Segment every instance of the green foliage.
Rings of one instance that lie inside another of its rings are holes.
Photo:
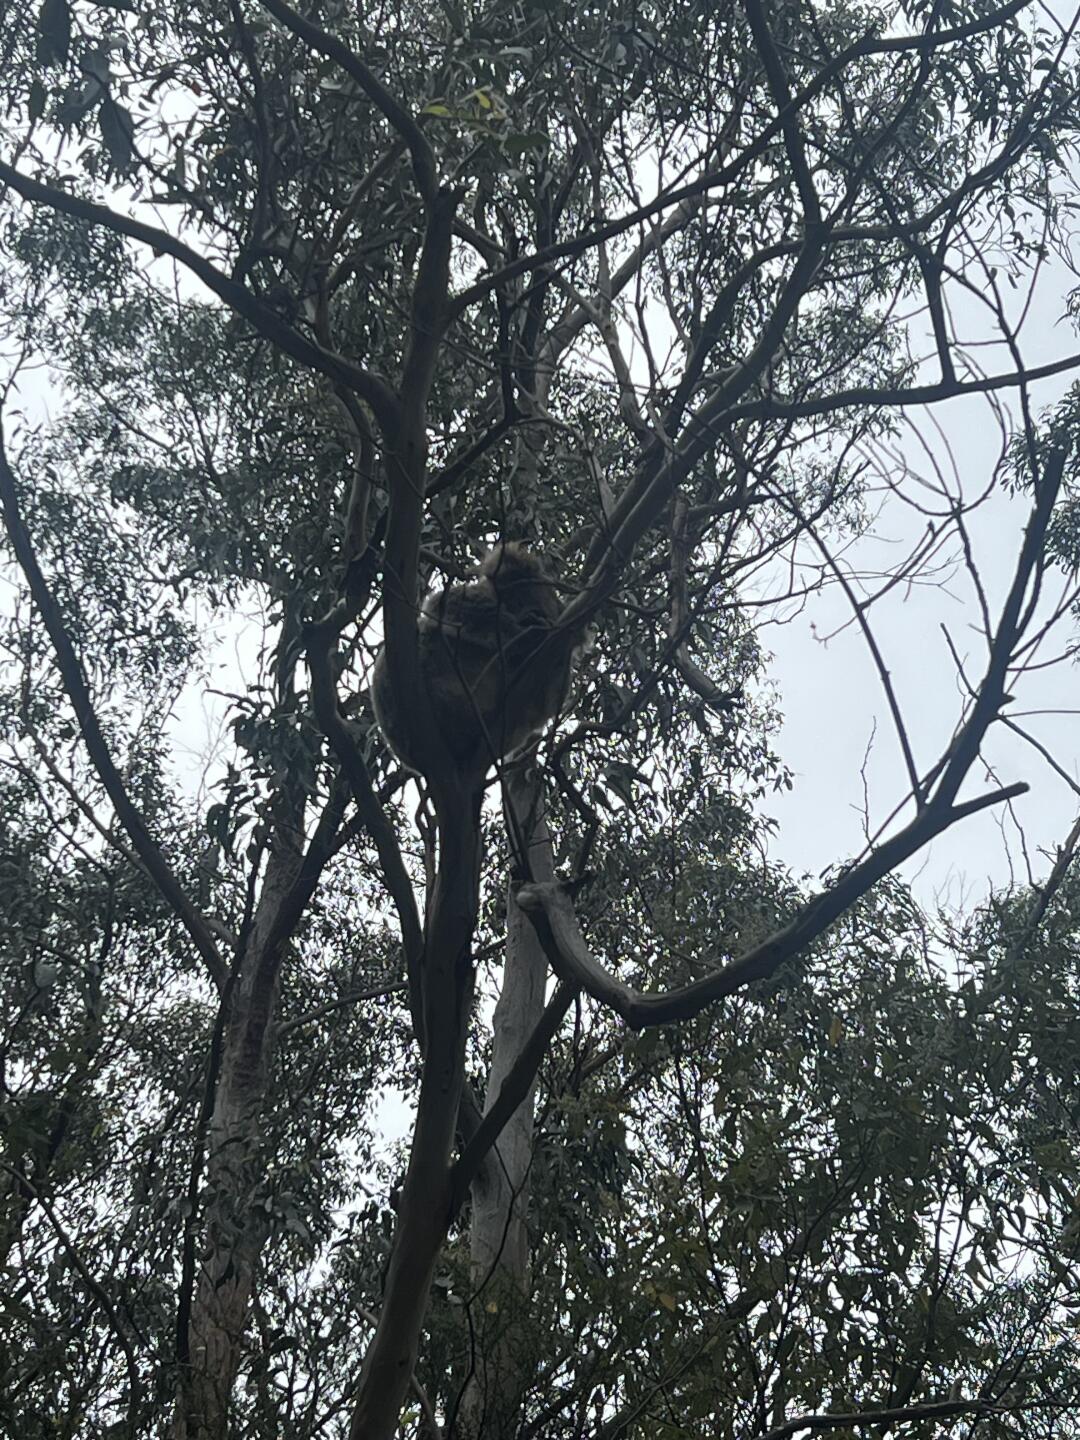
[[[429,481],[420,554],[424,582],[460,577],[493,539],[522,536],[556,557],[569,600],[590,545],[655,449],[705,437],[602,609],[559,725],[541,744],[554,853],[591,950],[622,983],[648,991],[681,987],[759,945],[796,915],[808,891],[777,859],[768,799],[789,786],[762,622],[823,582],[800,567],[802,536],[840,547],[870,524],[864,447],[897,426],[878,401],[925,377],[910,315],[938,264],[987,292],[1068,251],[1078,113],[1075,57],[1041,21],[985,3],[814,6],[524,0],[512,7],[320,4],[310,17],[365,61],[367,87],[252,4],[14,0],[2,10],[0,92],[11,127],[0,161],[193,247],[257,324],[116,230],[8,197],[0,214],[0,314],[13,360],[4,431],[28,533],[82,667],[120,778],[222,958],[214,974],[112,812],[44,633],[7,552],[0,608],[0,1433],[22,1439],[155,1433],[174,1402],[180,1323],[204,1274],[217,1159],[246,1143],[222,1228],[260,1237],[229,1434],[260,1440],[341,1436],[387,1276],[404,1153],[379,1127],[416,1101],[420,1044],[405,988],[393,873],[316,720],[304,647],[344,604],[332,680],[422,909],[435,857],[430,810],[381,744],[366,691],[377,647],[388,492],[369,413],[337,378],[280,348],[281,334],[398,384],[408,343],[425,212],[408,145],[370,95],[385,86],[430,148],[436,173],[463,195],[450,265],[455,294],[511,267],[456,318],[438,358],[428,410]],[[953,923],[922,913],[900,882],[886,879],[778,977],[743,988],[682,1027],[636,1033],[581,995],[538,1070],[524,1288],[471,1270],[467,1202],[440,1258],[403,1434],[431,1440],[428,1406],[450,1430],[472,1377],[498,1372],[508,1346],[522,1382],[521,1435],[737,1439],[806,1415],[984,1397],[997,1408],[959,1422],[983,1438],[1064,1436],[1078,1402],[1080,900],[1070,879],[1045,909],[1020,889]],[[490,806],[467,1071],[483,1092],[506,939],[509,846]],[[830,236],[779,334],[771,331],[814,225],[751,16],[763,11],[782,59]],[[259,1090],[240,1137],[216,1132],[226,1040],[235,1081]],[[1077,569],[1080,525],[1069,485],[1051,531],[1053,557]],[[968,27],[961,43],[875,50],[871,42],[923,27]],[[699,407],[761,358],[717,425]],[[1053,419],[1058,435],[1078,432],[1073,394]],[[618,225],[666,185],[666,204]],[[681,572],[677,515],[691,527]],[[904,1433],[939,1434],[932,1415]]]

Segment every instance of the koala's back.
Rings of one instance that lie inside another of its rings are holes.
[[[549,707],[552,688],[548,668],[552,662],[546,648],[550,631],[539,612],[523,612],[512,606],[484,579],[475,584],[431,597],[431,610],[426,609],[420,632],[421,666],[433,712],[449,749],[460,762],[477,753],[487,763],[518,748],[554,711]]]
[[[459,766],[484,772],[490,763],[517,750],[557,712],[568,690],[575,640],[553,631],[560,609],[554,586],[541,560],[523,547],[512,542],[488,551],[474,582],[449,585],[425,598],[418,629],[420,673],[432,714],[446,748]],[[377,718],[391,748],[410,769],[420,769],[409,747],[409,726],[396,711],[386,674],[384,659],[381,655],[375,669],[373,693]]]

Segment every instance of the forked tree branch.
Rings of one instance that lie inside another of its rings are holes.
[[[578,993],[578,985],[564,982],[559,983],[507,1074],[493,1103],[484,1113],[453,1169],[450,1220],[456,1217],[468,1194],[472,1181],[509,1120],[528,1096],[537,1074],[562,1021]]]
[[[661,194],[649,202],[579,235],[515,259],[498,271],[485,275],[452,298],[452,312],[455,317],[487,294],[520,275],[537,271],[559,260],[573,258],[648,221],[672,207],[697,198],[716,188],[730,185],[767,152],[775,139],[783,133],[786,121],[817,96],[853,62],[878,55],[931,52],[988,32],[1030,5],[1032,0],[1011,0],[1008,5],[963,25],[917,35],[882,37],[872,35],[849,46],[832,57],[763,128],[757,138],[728,163]],[[951,208],[956,198],[954,194],[931,211],[924,223]],[[973,184],[992,172],[993,162],[969,178]]]
[[[1036,485],[1035,501],[1017,561],[1015,574],[990,646],[986,672],[970,713],[929,779],[937,781],[909,825],[847,870],[833,886],[812,899],[788,925],[739,957],[689,985],[663,993],[644,993],[624,984],[592,955],[583,937],[567,890],[549,879],[522,887],[517,901],[531,919],[554,971],[564,983],[580,987],[637,1029],[691,1019],[712,1002],[774,975],[783,964],[800,954],[872,886],[958,820],[1027,792],[1027,784],[1017,783],[958,804],[955,797],[975,761],[988,728],[1007,699],[1006,686],[1009,665],[1031,613],[1039,581],[1048,526],[1059,491],[1068,453],[1067,448],[1054,448]]]
[[[434,155],[426,137],[413,117],[354,52],[339,39],[301,15],[283,0],[259,0],[263,7],[307,45],[332,60],[354,80],[408,147],[419,194],[430,204],[436,197],[437,183]]]

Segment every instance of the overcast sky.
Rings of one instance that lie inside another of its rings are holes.
[[[766,627],[761,638],[774,657],[771,671],[780,688],[785,721],[778,748],[795,774],[795,788],[768,806],[781,827],[772,852],[799,871],[813,874],[861,849],[867,804],[873,826],[881,823],[908,788],[903,760],[876,669],[856,625],[836,633],[851,617],[851,607],[837,587],[812,599],[790,625]],[[1011,809],[984,812],[959,824],[904,867],[923,901],[941,898],[951,904],[982,896],[988,886],[1026,879],[1028,859],[1038,877],[1049,868],[1044,852],[1064,839],[1080,807],[1069,788],[1031,747],[997,726],[986,747],[996,775],[990,782],[979,766],[963,794],[1023,779],[1033,787]],[[895,589],[870,615],[906,718],[918,769],[924,770],[938,757],[954,729],[962,700],[942,624],[976,677],[986,661],[973,591],[961,566],[934,585]],[[928,477],[934,472],[921,447],[920,435],[947,477],[970,497],[984,489],[1001,454],[1001,432],[984,398],[967,397],[934,407],[933,422],[923,411],[909,414],[910,431],[899,443],[909,464]],[[1072,776],[1080,774],[1080,735],[1076,719],[1078,668],[1069,661],[1023,681],[1009,713],[1029,713],[1024,721]],[[1011,578],[1029,505],[999,492],[969,518],[973,547],[995,617]],[[1046,267],[1021,337],[1024,360],[1031,367],[1060,357],[1077,348],[1073,326],[1062,318],[1072,278],[1061,263]],[[880,572],[891,567],[926,524],[923,518],[892,501],[884,505],[874,533],[847,551],[848,563]],[[1035,414],[1061,397],[1070,383],[1067,375],[1032,387]],[[978,317],[969,305],[954,311],[961,333],[977,334]],[[1074,638],[1076,626],[1066,618],[1046,654],[1058,653]],[[987,372],[1013,368],[999,349],[979,355]],[[1015,418],[1019,407],[1014,396],[1005,400]],[[1034,710],[1067,712],[1030,716]]]

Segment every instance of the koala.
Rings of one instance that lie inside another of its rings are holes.
[[[561,609],[551,578],[542,560],[518,543],[505,543],[487,551],[472,582],[451,584],[426,596],[418,626],[420,673],[433,716],[447,749],[463,770],[485,773],[490,764],[519,750],[557,713],[567,694],[574,659],[585,633],[560,631],[554,627]],[[376,717],[388,745],[407,768],[419,772],[418,758],[410,749],[410,737],[390,689],[384,651],[375,665],[372,692]]]

